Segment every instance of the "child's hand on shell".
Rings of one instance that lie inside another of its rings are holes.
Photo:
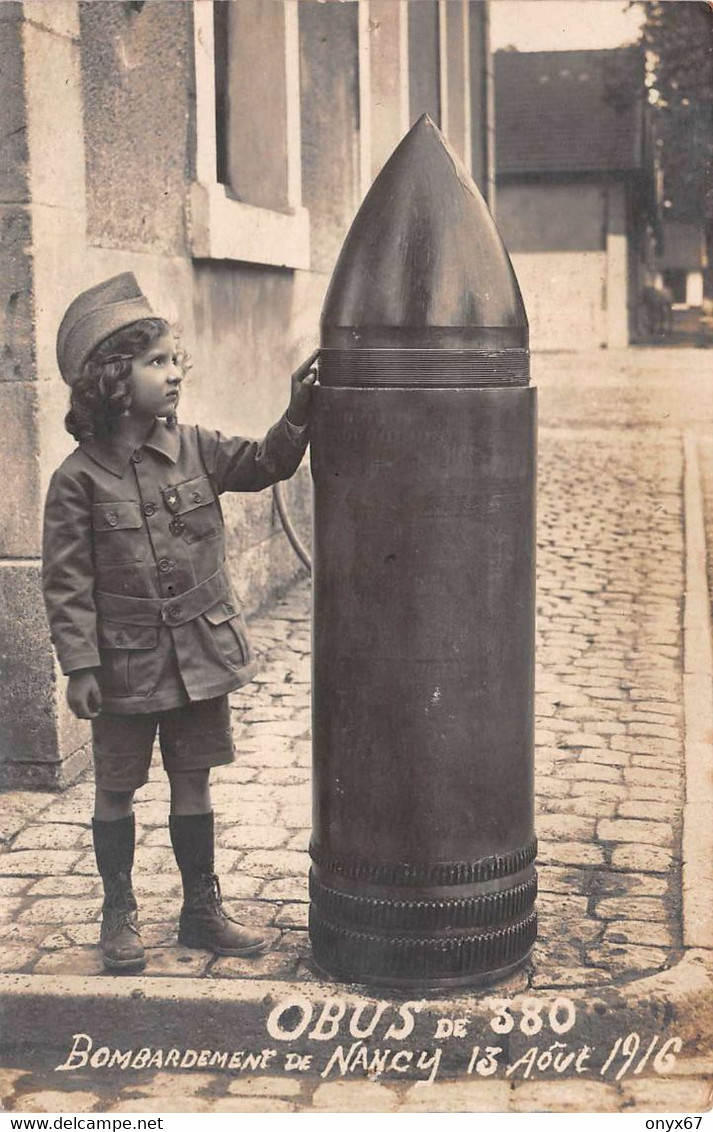
[[[313,386],[317,380],[317,369],[316,364],[320,351],[316,349],[298,368],[291,376],[291,397],[287,412],[287,419],[294,425],[300,427],[307,423],[310,411]]]
[[[67,700],[70,708],[74,715],[81,719],[94,719],[100,714],[102,699],[101,693],[94,669],[85,669],[70,674],[67,692]]]

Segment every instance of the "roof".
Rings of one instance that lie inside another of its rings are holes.
[[[539,52],[502,51],[495,53],[496,168],[497,175],[574,174],[601,172],[627,173],[641,171],[644,165],[644,60],[637,46],[610,50]]]

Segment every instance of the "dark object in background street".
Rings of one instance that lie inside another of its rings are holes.
[[[312,438],[312,464],[315,492],[313,713],[314,783],[310,931],[315,960],[321,968],[342,979],[420,989],[491,982],[523,964],[536,936],[533,804],[535,390],[529,387],[528,324],[519,289],[496,227],[478,190],[433,123],[424,115],[403,140],[371,188],[345,240],[322,312],[322,359]]]

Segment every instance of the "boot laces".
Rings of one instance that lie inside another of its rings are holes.
[[[104,913],[105,930],[112,935],[116,935],[124,929],[128,929],[138,937],[140,936],[140,930],[137,922],[136,913],[127,908],[107,908]]]
[[[200,873],[200,884],[198,889],[200,906],[211,913],[218,915],[221,919],[227,921],[229,918],[222,904],[222,896],[219,878],[215,873]]]
[[[129,876],[125,873],[119,872],[106,881],[105,898],[103,910],[104,920],[108,928],[114,933],[126,927],[138,936],[140,934],[137,919],[137,906]]]

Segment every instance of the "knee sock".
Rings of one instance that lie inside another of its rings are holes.
[[[186,815],[169,814],[169,827],[171,842],[178,867],[184,879],[194,873],[214,873],[214,815],[212,810],[206,813]]]
[[[98,871],[102,877],[111,877],[121,872],[130,876],[134,861],[135,837],[135,818],[132,814],[118,820],[110,821],[92,818],[92,829],[95,855]]]

